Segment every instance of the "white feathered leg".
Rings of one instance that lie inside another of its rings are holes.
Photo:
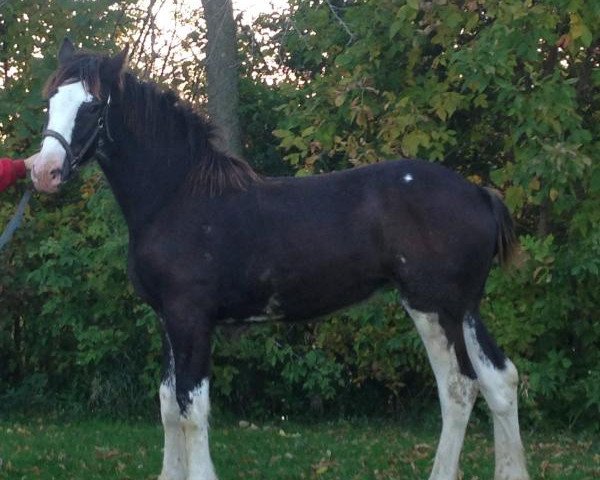
[[[215,480],[217,479],[210,455],[208,433],[209,397],[209,381],[206,377],[200,384],[200,385],[190,392],[190,403],[182,419],[187,450],[188,480]]]
[[[527,472],[523,446],[521,441],[518,416],[518,400],[517,396],[518,374],[514,365],[508,358],[504,359],[503,367],[496,366],[483,349],[480,341],[489,341],[489,336],[486,332],[482,332],[479,339],[477,333],[477,324],[480,320],[468,314],[463,323],[463,331],[468,354],[477,376],[482,393],[492,413],[494,426],[495,456],[495,480],[528,480],[529,476]],[[478,328],[483,329],[482,325]]]
[[[469,418],[478,392],[477,382],[465,376],[460,372],[458,363],[453,346],[449,346],[446,335],[439,322],[438,313],[427,313],[414,310],[405,305],[407,311],[413,320],[425,346],[436,380],[441,407],[442,419],[443,424],[430,480],[454,480],[458,478],[459,459]]]

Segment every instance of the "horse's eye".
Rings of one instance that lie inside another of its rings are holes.
[[[90,102],[87,108],[89,112],[94,113],[98,112],[102,106],[100,102],[97,102],[93,101],[95,102]]]

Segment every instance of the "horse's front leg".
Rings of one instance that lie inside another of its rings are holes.
[[[164,433],[164,445],[162,470],[158,480],[187,480],[187,451],[184,432],[181,422],[180,409],[176,399],[175,384],[175,371],[173,351],[168,335],[164,332],[163,337],[164,367],[163,376],[159,391],[161,417]]]
[[[181,314],[165,314],[166,336],[172,350],[173,382],[166,402],[170,413],[174,397],[178,412],[177,430],[172,430],[170,439],[167,438],[167,426],[163,418],[165,426],[165,461],[163,471],[170,466],[166,464],[168,443],[180,454],[169,457],[170,465],[175,465],[178,472],[183,472],[183,480],[217,480],[210,455],[208,435],[210,354],[210,340],[212,328],[207,318],[201,314],[189,315],[195,309],[184,309],[177,305]],[[161,394],[161,412],[163,398]],[[181,462],[184,468],[179,468]]]

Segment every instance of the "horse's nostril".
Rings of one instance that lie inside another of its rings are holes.
[[[61,170],[57,168],[52,170],[51,170],[50,174],[51,174],[52,179],[56,179],[56,178],[60,177],[61,173]]]

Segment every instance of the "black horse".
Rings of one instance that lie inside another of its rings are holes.
[[[227,322],[291,321],[314,318],[364,299],[384,284],[395,284],[423,340],[437,381],[444,421],[431,479],[455,479],[466,427],[475,398],[480,390],[493,412],[497,479],[528,479],[518,425],[516,368],[496,345],[480,319],[478,308],[494,256],[506,264],[516,244],[509,212],[498,197],[438,165],[412,160],[390,161],[371,166],[305,178],[262,178],[243,160],[217,150],[212,143],[215,134],[209,123],[177,98],[125,71],[127,51],[112,57],[76,50],[68,40],[59,51],[59,67],[45,87],[51,105],[44,142],[31,176],[39,190],[53,192],[83,163],[95,154],[113,190],[129,227],[129,274],[136,291],[159,314],[164,332],[165,372],[159,391],[165,439],[162,479],[215,480],[208,444],[210,341],[215,326]]]

